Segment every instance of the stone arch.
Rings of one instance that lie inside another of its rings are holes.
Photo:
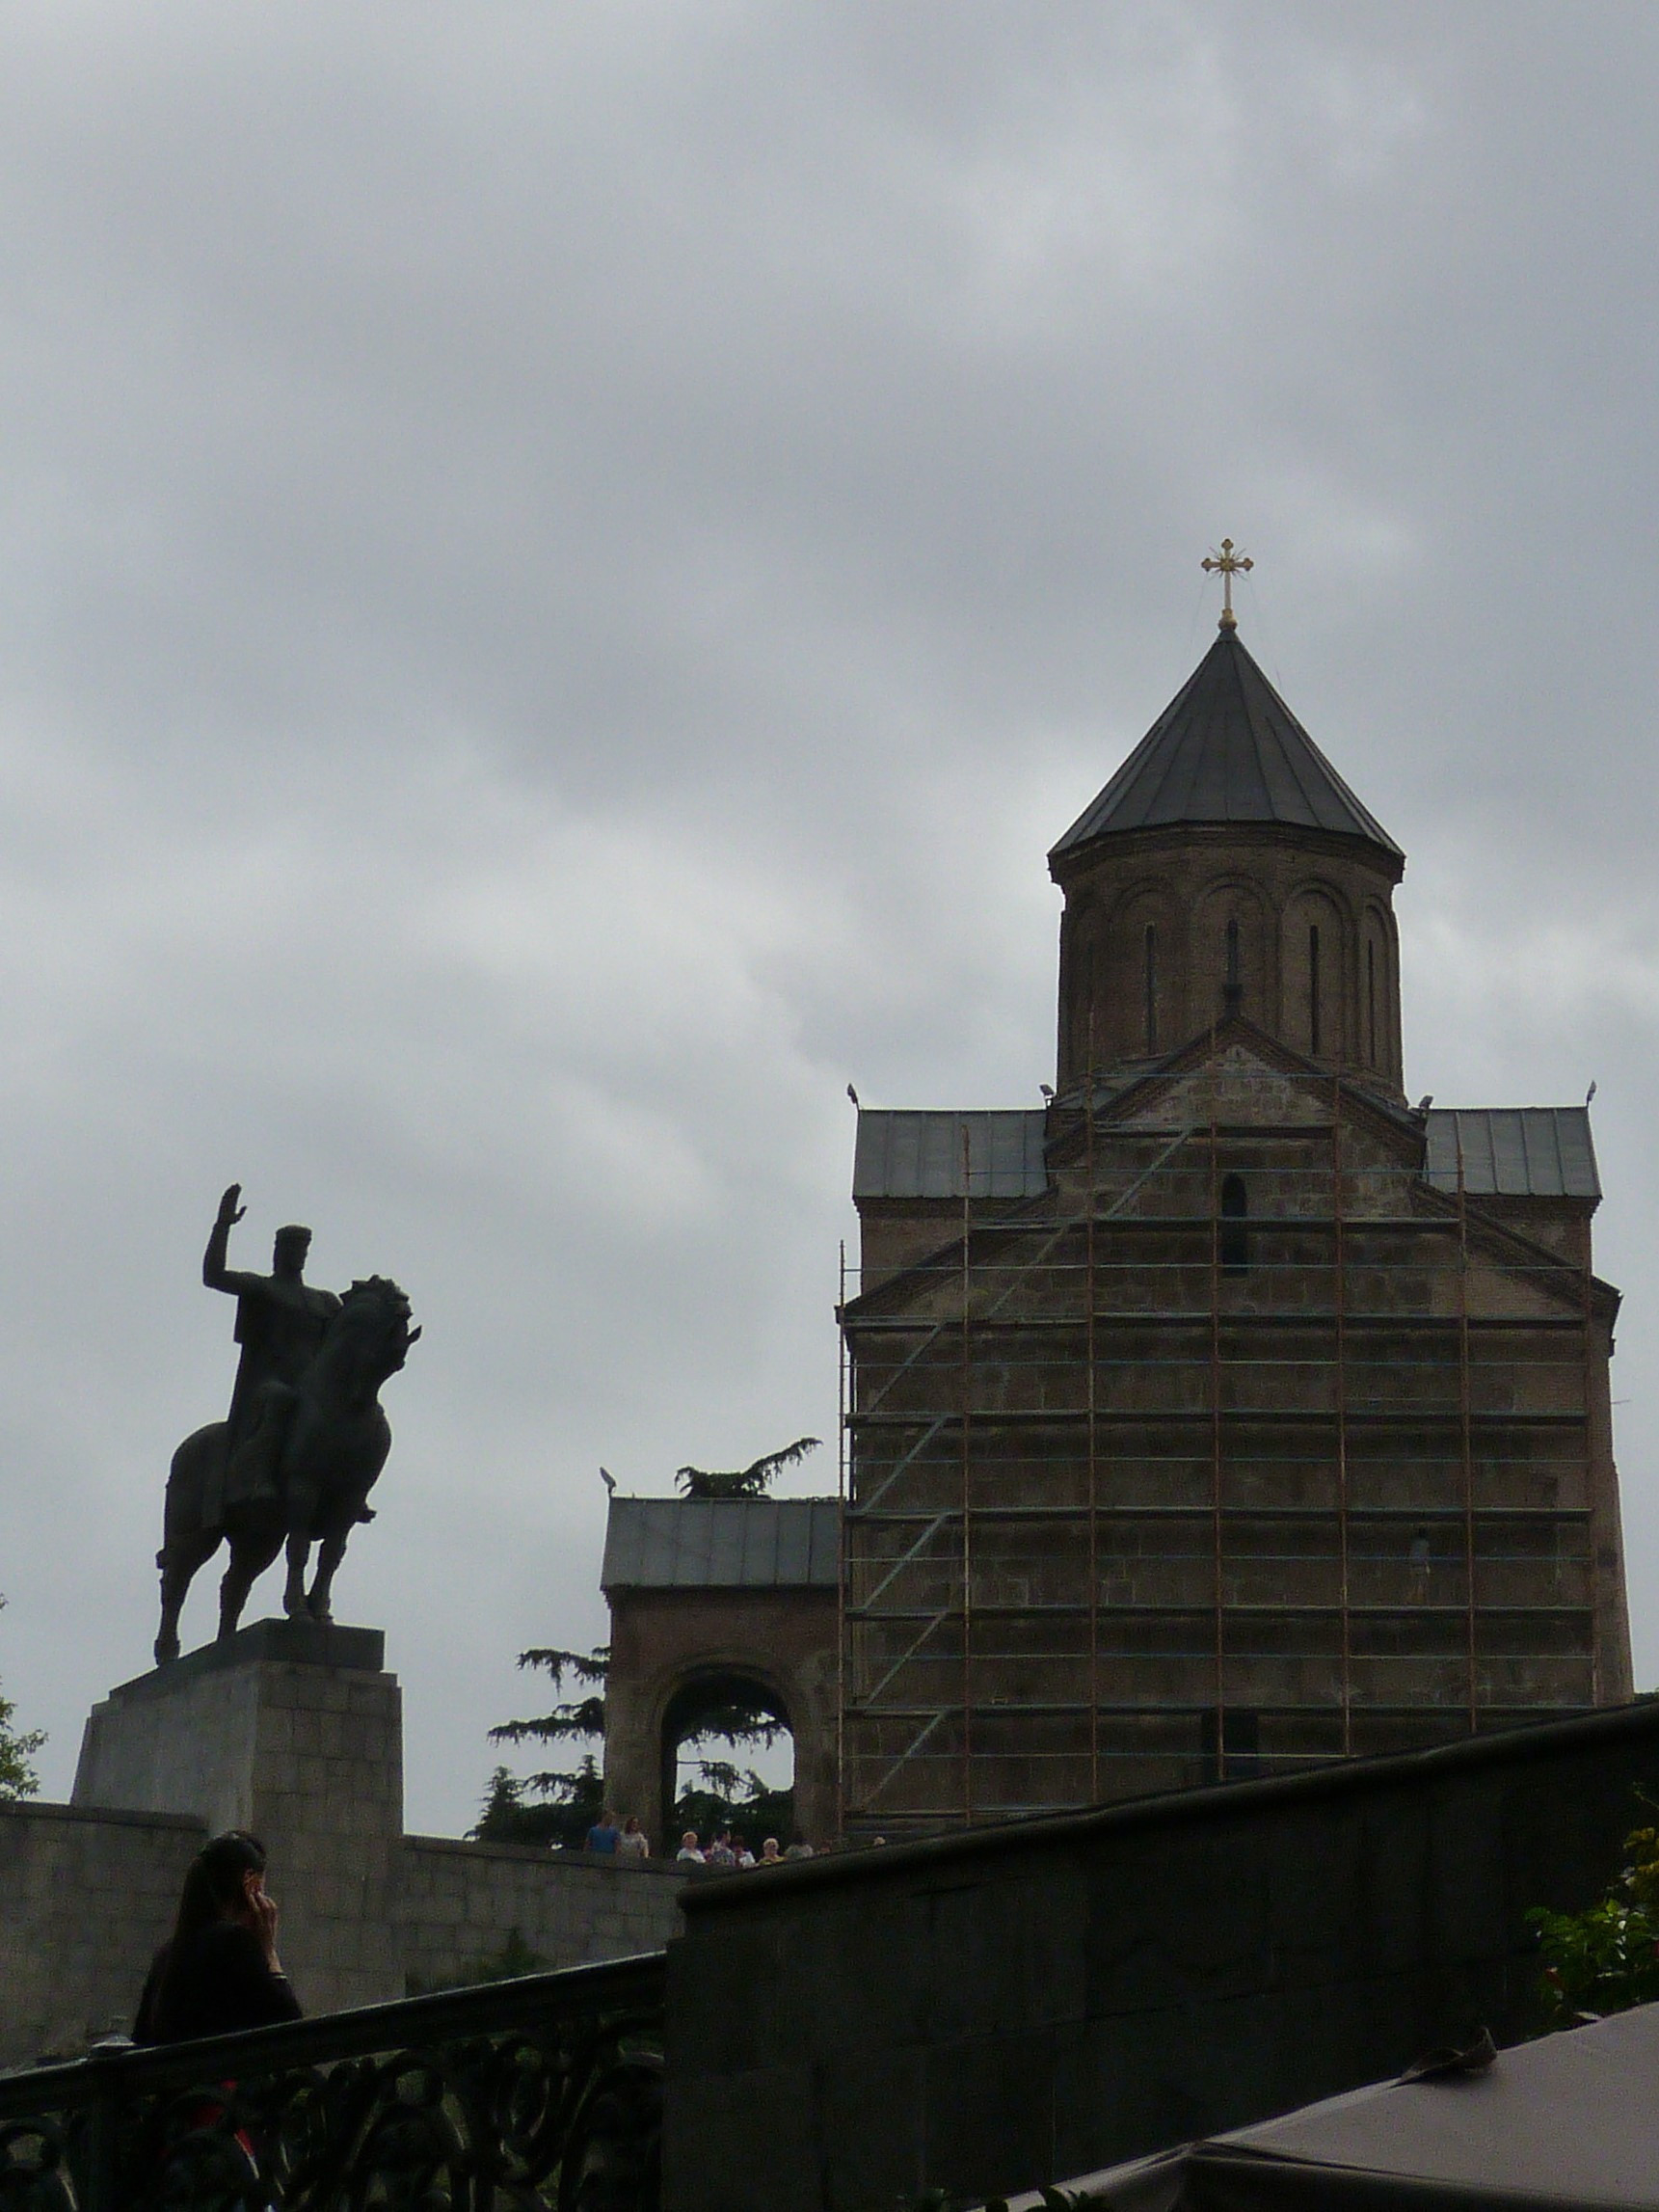
[[[1101,944],[1095,1039],[1097,1066],[1161,1056],[1186,1040],[1180,1011],[1184,949],[1179,941],[1176,904],[1167,879],[1158,875],[1133,882],[1113,904]]]
[[[1351,1056],[1353,932],[1349,903],[1327,879],[1310,878],[1297,885],[1284,902],[1279,971],[1281,978],[1279,1035],[1293,1047],[1318,1060],[1341,1065]]]
[[[667,1824],[677,1796],[677,1756],[682,1743],[699,1733],[698,1722],[722,1706],[742,1697],[751,1700],[783,1724],[799,1749],[792,1697],[768,1669],[744,1657],[695,1661],[676,1674],[659,1697],[656,1728],[657,1794],[661,1822]],[[664,1849],[677,1839],[664,1834]]]
[[[663,1797],[663,1735],[683,1718],[685,1707],[722,1676],[762,1691],[786,1716],[794,1741],[796,1830],[814,1843],[831,1841],[839,1824],[839,1774],[837,1759],[838,1632],[837,1589],[833,1580],[817,1579],[714,1587],[703,1581],[608,1582],[611,1661],[606,1685],[604,1770],[607,1800],[621,1813],[634,1813],[659,1851],[673,1802]],[[611,1501],[612,1522],[626,1510],[696,1521],[717,1509],[696,1500],[618,1500]],[[833,1499],[767,1501],[767,1519],[834,1511]],[[682,1529],[679,1556],[695,1558],[699,1534],[708,1552],[708,1530]]]
[[[1239,1012],[1264,1029],[1274,1031],[1279,976],[1277,913],[1259,884],[1241,875],[1231,873],[1212,879],[1193,903],[1188,958],[1189,986],[1187,1027],[1195,1034],[1225,1014],[1229,929],[1237,925]]]
[[[1097,939],[1100,918],[1095,900],[1086,892],[1067,903],[1061,913],[1058,1011],[1057,1063],[1060,1069],[1085,1066],[1089,1060],[1098,986]]]
[[[1357,964],[1356,1038],[1352,1057],[1360,1066],[1396,1088],[1402,1082],[1401,1017],[1399,987],[1398,939],[1391,909],[1379,901],[1367,899],[1363,911]]]

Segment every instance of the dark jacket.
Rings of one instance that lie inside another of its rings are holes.
[[[220,1920],[196,1932],[175,1975],[169,1972],[173,1945],[170,1941],[158,1952],[146,1981],[132,2037],[138,2044],[170,2043],[302,2017],[301,2009],[285,1978],[271,1973],[258,1941],[246,1927]],[[164,1979],[168,1986],[162,2003]]]

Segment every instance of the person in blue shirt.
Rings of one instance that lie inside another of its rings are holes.
[[[586,1850],[605,1855],[614,1855],[618,1851],[621,1834],[614,1812],[608,1807],[602,1810],[599,1821],[588,1832],[585,1843]]]

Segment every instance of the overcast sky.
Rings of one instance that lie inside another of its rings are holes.
[[[1408,1089],[1445,1103],[1573,1103],[1598,1079],[1599,1266],[1627,1295],[1615,1378],[1641,1685],[1659,1677],[1659,1179],[1651,1133],[1659,1056],[1653,607],[1659,588],[1655,313],[1659,12],[1650,6],[859,0],[371,6],[16,0],[0,16],[0,1682],[49,1731],[44,1794],[65,1797],[88,1704],[148,1663],[162,1486],[173,1444],[228,1399],[232,1308],[200,1287],[200,1252],[223,1184],[247,1185],[234,1260],[264,1267],[278,1223],[311,1222],[315,1281],[394,1273],[426,1333],[388,1397],[394,1455],[337,1584],[340,1617],[382,1626],[406,1695],[410,1824],[456,1833],[484,1789],[489,1723],[534,1707],[516,1650],[601,1637],[602,1459],[627,1488],[663,1492],[682,1460],[727,1467],[836,1419],[838,1240],[849,1233],[850,1078],[868,1104],[1033,1104],[1052,1070],[1057,899],[1043,855],[1185,678],[1215,623],[1199,556],[1226,532],[1253,553],[1242,634],[1410,861],[1401,896]],[[192,1597],[188,1641],[211,1630],[211,1575]],[[785,1487],[833,1487],[827,1447]]]

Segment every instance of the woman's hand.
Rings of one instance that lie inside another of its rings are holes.
[[[258,1940],[268,1966],[273,1973],[281,1973],[276,1939],[278,1909],[275,1900],[264,1890],[262,1875],[251,1870],[244,1876],[245,1924]]]

